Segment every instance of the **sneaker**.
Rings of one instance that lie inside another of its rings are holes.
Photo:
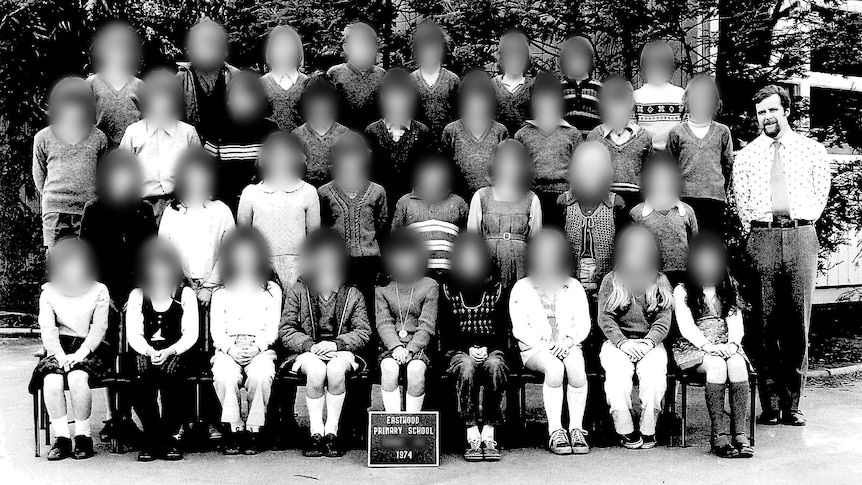
[[[337,435],[330,433],[326,435],[325,434],[323,447],[325,456],[331,458],[339,458],[343,456],[345,452],[341,445],[341,441]]]
[[[780,417],[778,413],[773,411],[763,411],[757,419],[757,424],[772,426],[780,424]]]
[[[631,433],[620,436],[621,445],[627,449],[639,449],[644,445],[644,441],[640,434],[636,432]]]
[[[754,450],[750,443],[748,437],[743,433],[738,433],[733,438],[733,445],[736,449],[737,453],[736,457],[741,458],[751,458],[754,454]]]
[[[552,432],[549,438],[548,447],[551,452],[557,455],[565,455],[572,454],[572,449],[568,434],[565,429],[559,429]]]
[[[108,419],[103,422],[103,427],[99,434],[99,438],[101,442],[107,442],[111,440],[115,433],[114,427],[115,427],[113,419]]]
[[[137,460],[141,462],[151,462],[155,460],[155,454],[151,448],[147,447],[142,447],[137,456]]]
[[[70,438],[64,437],[57,437],[55,440],[53,445],[47,455],[47,460],[52,461],[59,461],[70,457],[73,455],[72,450],[72,442]]]
[[[183,459],[184,455],[179,446],[179,442],[173,438],[169,438],[166,443],[162,454],[162,458],[167,461],[179,461]]]
[[[220,430],[218,426],[211,424],[208,427],[208,433],[210,441],[217,441],[223,439],[224,433]]]
[[[590,450],[589,444],[586,439],[587,432],[582,429],[571,429],[569,432],[569,437],[573,454],[588,454]]]
[[[728,434],[721,434],[712,438],[712,442],[711,449],[712,453],[721,458],[734,458],[738,456],[738,451],[731,443]]]
[[[501,453],[495,440],[490,438],[482,441],[482,449],[484,456],[484,461],[499,461],[501,458]]]
[[[325,451],[324,446],[324,439],[322,435],[317,432],[310,437],[310,441],[307,448],[303,451],[303,455],[307,457],[319,457],[323,455]]]
[[[484,460],[484,455],[482,447],[482,443],[480,439],[472,439],[468,441],[468,447],[464,453],[464,459],[469,462],[476,462]]]
[[[641,449],[650,449],[654,448],[657,444],[655,434],[649,435],[642,435],[642,439],[643,445],[642,443]]]
[[[74,447],[73,458],[77,460],[87,459],[93,457],[95,454],[93,439],[88,436],[79,435],[74,437]]]
[[[790,411],[783,413],[781,420],[781,424],[792,426],[806,426],[806,420],[802,412],[797,410],[798,411]]]
[[[224,455],[232,456],[240,454],[240,446],[238,441],[239,437],[237,432],[233,432],[232,430],[227,430],[222,436],[222,451]]]

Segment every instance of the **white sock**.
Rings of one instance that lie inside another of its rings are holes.
[[[406,412],[418,412],[422,411],[425,395],[424,393],[418,396],[411,396],[408,392],[406,400]]]
[[[567,385],[567,397],[570,420],[569,429],[583,429],[583,419],[587,402],[588,388],[586,384],[580,387],[574,387],[570,385]]]
[[[346,393],[344,392],[340,394],[332,394],[327,391],[326,394],[326,402],[327,416],[324,429],[325,429],[325,434],[330,434],[337,435],[338,433],[339,424]]]
[[[493,425],[485,424],[481,432],[481,437],[482,441],[494,441],[494,432],[495,430]]]
[[[544,406],[546,411],[549,433],[562,428],[561,422],[562,418],[563,392],[563,387],[552,387],[544,383],[543,388],[543,392]]]
[[[244,428],[244,422],[240,421],[235,423],[230,423],[230,429],[234,432],[241,432]]]
[[[323,412],[325,403],[323,396],[316,398],[312,398],[306,395],[306,401],[309,415],[310,433],[311,435],[318,434],[322,435],[324,431]]]
[[[61,437],[70,438],[70,432],[67,415],[65,415],[59,418],[51,418],[50,423],[53,429],[54,435],[57,437]]]
[[[480,431],[477,425],[467,427],[466,434],[467,439],[468,443],[477,440],[481,439]]]
[[[248,431],[252,433],[259,433],[260,431],[260,427],[258,426],[248,426]]]
[[[76,420],[74,423],[74,430],[75,436],[84,436],[88,437],[91,436],[90,419],[88,418],[84,420]]]
[[[385,412],[401,412],[401,393],[400,388],[395,387],[397,388],[391,391],[382,390],[382,398]]]

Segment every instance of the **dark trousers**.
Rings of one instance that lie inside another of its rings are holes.
[[[562,230],[564,225],[564,213],[563,208],[556,202],[560,195],[560,192],[533,189],[539,199],[542,211],[543,227],[554,228]]]
[[[703,232],[708,231],[720,235],[724,237],[726,226],[726,202],[718,200],[705,198],[694,198],[686,197],[681,199],[694,209],[695,214],[697,221],[699,230]]]
[[[450,360],[448,374],[453,377],[456,393],[458,415],[468,427],[481,424],[500,425],[503,420],[503,405],[508,375],[508,368],[503,351],[496,350],[491,352],[483,363],[477,363],[465,352],[458,351],[453,354]],[[484,399],[481,409],[479,403],[479,390],[484,387]]]
[[[190,415],[187,409],[193,399],[185,376],[177,373],[168,373],[157,367],[152,367],[139,376],[137,381],[131,385],[135,410],[141,422],[146,444],[151,447],[156,447],[164,443],[172,436],[177,433]],[[161,395],[161,413],[159,407],[159,395]]]
[[[746,249],[751,258],[758,277],[759,301],[759,318],[751,326],[757,335],[752,335],[759,344],[754,355],[759,375],[758,381],[763,409],[774,412],[798,410],[800,398],[805,384],[805,375],[808,368],[808,343],[811,307],[816,274],[819,244],[814,226],[803,226],[796,228],[752,228],[747,240]]]

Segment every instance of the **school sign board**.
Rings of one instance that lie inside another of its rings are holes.
[[[391,413],[372,411],[369,415],[368,440],[368,467],[430,467],[439,466],[439,412]]]

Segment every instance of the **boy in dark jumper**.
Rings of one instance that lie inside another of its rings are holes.
[[[444,127],[456,117],[455,108],[456,100],[460,79],[456,74],[441,66],[448,49],[446,33],[433,21],[427,20],[419,23],[416,28],[414,36],[412,49],[418,68],[411,73],[411,77],[415,80],[419,95],[419,108],[417,117],[430,128],[436,139],[439,139]]]
[[[319,187],[332,179],[332,148],[341,135],[347,133],[349,129],[337,121],[339,107],[337,90],[325,76],[316,76],[311,78],[300,99],[300,111],[305,122],[292,131],[300,140],[305,149],[306,159],[306,171],[305,180],[314,186]]]
[[[599,93],[602,87],[600,82],[592,77],[595,63],[595,48],[591,40],[583,36],[572,36],[562,43],[559,50],[559,64],[562,75],[562,82],[565,105],[565,119],[585,135],[600,123],[599,110]]]
[[[376,65],[378,42],[377,32],[367,23],[358,22],[348,25],[343,32],[343,46],[346,62],[331,67],[326,74],[333,82],[346,103],[338,120],[353,130],[361,130],[378,117],[375,96],[379,85],[385,73],[384,69]]]

